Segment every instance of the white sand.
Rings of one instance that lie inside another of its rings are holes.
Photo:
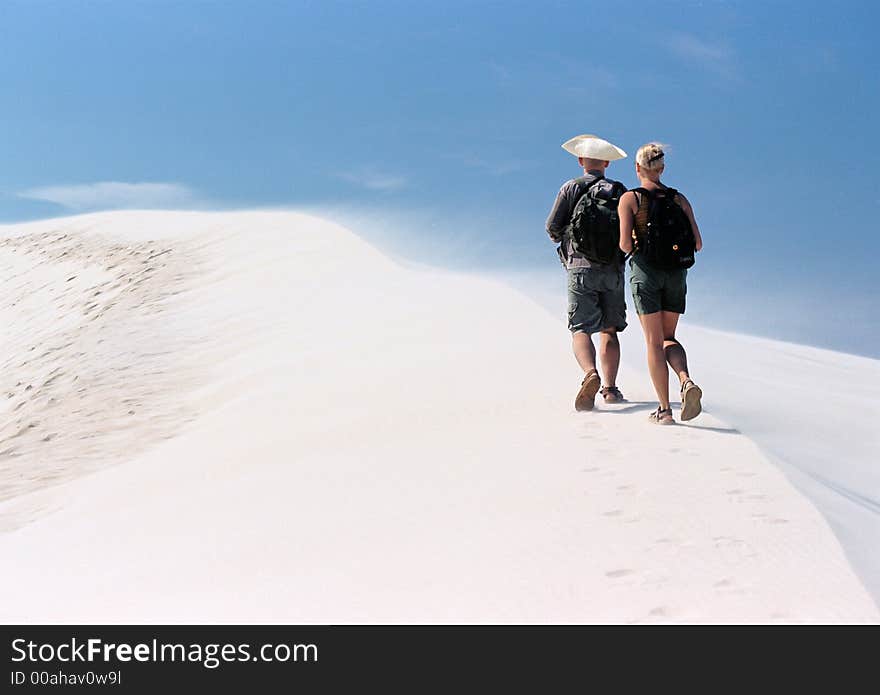
[[[400,267],[337,225],[294,213],[189,213],[117,212],[0,228],[0,318],[3,322],[0,382],[0,558],[0,622],[310,622],[879,621],[880,617],[824,519],[747,438],[709,411],[690,426],[658,428],[645,421],[651,398],[637,332],[626,333],[623,384],[631,405],[577,415],[570,406],[579,379],[563,324],[530,300],[488,279]],[[736,339],[712,346],[715,365],[736,354]],[[791,356],[783,349],[767,353],[767,369],[781,368]],[[722,381],[707,363],[705,385]]]

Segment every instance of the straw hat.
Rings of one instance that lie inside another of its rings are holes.
[[[575,137],[565,142],[562,146],[566,151],[578,157],[591,158],[591,159],[611,161],[621,159],[627,157],[626,152],[607,141],[591,134],[583,134]]]

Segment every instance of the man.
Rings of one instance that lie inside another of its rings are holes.
[[[562,185],[546,223],[546,229],[551,239],[559,245],[557,252],[568,274],[568,327],[572,334],[574,356],[585,374],[575,401],[575,410],[593,410],[596,393],[601,392],[605,403],[617,403],[625,400],[616,383],[620,359],[620,349],[617,333],[626,327],[626,307],[624,293],[624,256],[617,248],[615,238],[613,255],[603,261],[588,258],[583,245],[577,242],[584,236],[574,234],[572,216],[582,197],[589,191],[591,198],[607,201],[605,207],[613,216],[613,224],[617,224],[616,210],[617,200],[627,189],[620,183],[604,177],[610,162],[627,156],[623,150],[594,135],[580,135],[561,145],[567,151],[577,157],[585,176],[570,180]],[[592,338],[593,333],[599,333],[599,361],[604,379],[603,387],[596,366],[596,351]]]

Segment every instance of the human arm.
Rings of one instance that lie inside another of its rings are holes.
[[[622,251],[627,254],[631,253],[633,249],[633,235],[635,216],[638,208],[636,194],[629,190],[620,197],[618,205],[618,213],[620,225],[620,231],[619,246]]]
[[[546,222],[546,230],[551,239],[555,243],[559,243],[563,240],[564,233],[571,220],[572,208],[572,190],[571,182],[567,182],[560,189]]]

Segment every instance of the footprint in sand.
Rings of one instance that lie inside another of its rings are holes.
[[[715,588],[719,595],[743,595],[747,593],[745,589],[737,587],[735,581],[729,578],[725,578],[713,584],[713,588]]]

